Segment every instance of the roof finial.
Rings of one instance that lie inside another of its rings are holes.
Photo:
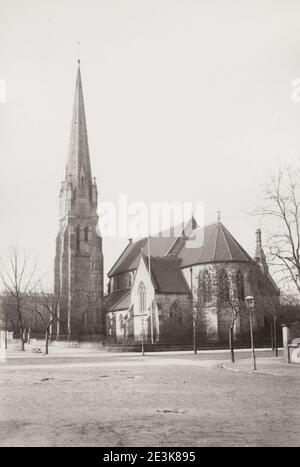
[[[77,63],[78,61],[78,67],[80,67],[80,41],[77,42],[78,50],[78,58]]]
[[[222,221],[221,220],[221,213],[219,209],[217,212],[217,215],[218,213],[217,218],[218,222]]]

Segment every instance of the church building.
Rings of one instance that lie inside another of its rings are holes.
[[[261,231],[257,229],[255,255],[252,259],[226,228],[218,217],[217,222],[200,230],[193,216],[178,234],[165,237],[161,234],[134,242],[130,242],[109,273],[109,294],[104,298],[107,315],[107,338],[109,342],[132,342],[144,339],[148,342],[191,343],[192,330],[195,324],[199,343],[228,343],[228,332],[234,311],[237,316],[234,329],[235,341],[242,342],[249,342],[249,316],[246,310],[245,297],[252,294],[258,303],[259,297],[269,295],[278,300],[279,292],[269,273],[261,242]],[[254,318],[254,331],[257,338],[263,338],[265,326],[265,318],[263,310],[257,308]],[[197,237],[201,240],[194,243]]]
[[[228,331],[234,309],[238,311],[234,331],[236,341],[249,341],[249,317],[245,311],[245,297],[252,294],[257,302],[258,297],[269,295],[278,299],[279,292],[269,273],[261,242],[261,231],[256,231],[256,251],[252,259],[218,218],[217,222],[200,229],[194,217],[178,229],[173,227],[167,236],[163,231],[157,235],[130,242],[108,273],[109,280],[108,293],[104,296],[102,240],[98,227],[98,216],[97,212],[98,198],[96,179],[92,177],[80,67],[79,61],[78,66],[68,159],[59,197],[60,204],[59,229],[56,242],[54,293],[59,299],[59,318],[56,324],[57,338],[77,339],[104,336],[107,343],[144,341],[153,343],[158,342],[191,343],[192,327],[196,328],[200,343],[219,343],[228,342]],[[254,314],[254,330],[257,336],[262,335],[265,327],[265,312],[261,309]]]
[[[98,227],[98,217],[97,210],[98,196],[96,179],[92,177],[82,85],[79,60],[78,65],[69,150],[64,180],[61,184],[59,199],[60,208],[59,215],[59,231],[56,241],[55,272],[54,286],[56,296],[60,297],[59,319],[57,323],[57,337],[77,338],[83,336],[90,337],[95,334],[104,334],[102,309],[103,295],[103,264],[102,241]]]

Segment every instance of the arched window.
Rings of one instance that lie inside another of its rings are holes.
[[[80,249],[80,226],[78,225],[76,229],[76,250],[79,251]]]
[[[89,238],[89,230],[87,226],[86,226],[84,230],[84,241],[87,242],[88,242]]]
[[[229,282],[228,277],[225,271],[223,270],[221,270],[219,274],[219,296],[221,301],[224,302],[228,302],[230,297],[229,288]]]
[[[206,303],[211,302],[212,298],[212,291],[211,276],[210,274],[207,270],[203,272],[202,277],[202,284],[203,302]]]
[[[242,302],[245,298],[244,284],[244,280],[242,272],[239,270],[237,273],[236,277],[237,289],[238,299]]]
[[[138,291],[139,301],[139,310],[140,314],[146,311],[146,290],[143,282],[142,281],[139,285]]]

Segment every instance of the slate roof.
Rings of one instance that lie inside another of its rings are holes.
[[[253,263],[253,260],[221,222],[218,222],[207,226],[197,232],[199,239],[196,243],[197,247],[193,248],[188,246],[187,242],[178,255],[181,260],[181,267],[185,267],[197,264],[220,262],[249,262]]]
[[[129,289],[125,289],[127,290],[117,291],[112,293],[104,297],[104,306],[107,312],[108,311],[118,311],[128,309],[130,306],[130,295],[131,291]]]
[[[180,261],[176,258],[171,256],[167,257],[151,257],[150,263],[151,267],[151,278],[154,284],[156,292],[161,293],[167,293],[186,294],[190,293],[190,290],[183,273],[180,267]],[[144,254],[144,259],[148,268],[148,259]]]
[[[156,257],[165,257],[178,238],[182,236],[183,229],[186,231],[197,225],[193,216],[183,228],[181,224],[172,228],[167,231],[163,231],[153,236],[150,236],[150,255]],[[148,244],[148,236],[137,241],[128,244],[127,246],[114,265],[109,272],[108,275],[110,277],[114,275],[129,271],[135,270],[138,265],[142,248],[146,255],[147,254]]]
[[[253,260],[221,222],[219,222],[206,226],[202,229],[193,230],[197,233],[199,240],[195,243],[193,248],[193,242],[185,242],[177,257],[181,260],[181,268],[197,264],[211,263],[216,262],[249,262],[253,263]],[[129,244],[108,274],[110,276],[136,269],[138,265],[141,249],[147,255],[147,237],[135,242]],[[150,237],[150,254],[154,257],[166,257],[176,240],[180,235],[173,234],[168,237],[158,235],[154,237]]]

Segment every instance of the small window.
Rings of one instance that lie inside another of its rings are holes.
[[[139,308],[140,314],[146,311],[146,292],[145,285],[141,282],[138,289],[139,301]]]
[[[88,242],[89,238],[89,230],[87,226],[86,226],[84,230],[84,241],[87,242]]]

